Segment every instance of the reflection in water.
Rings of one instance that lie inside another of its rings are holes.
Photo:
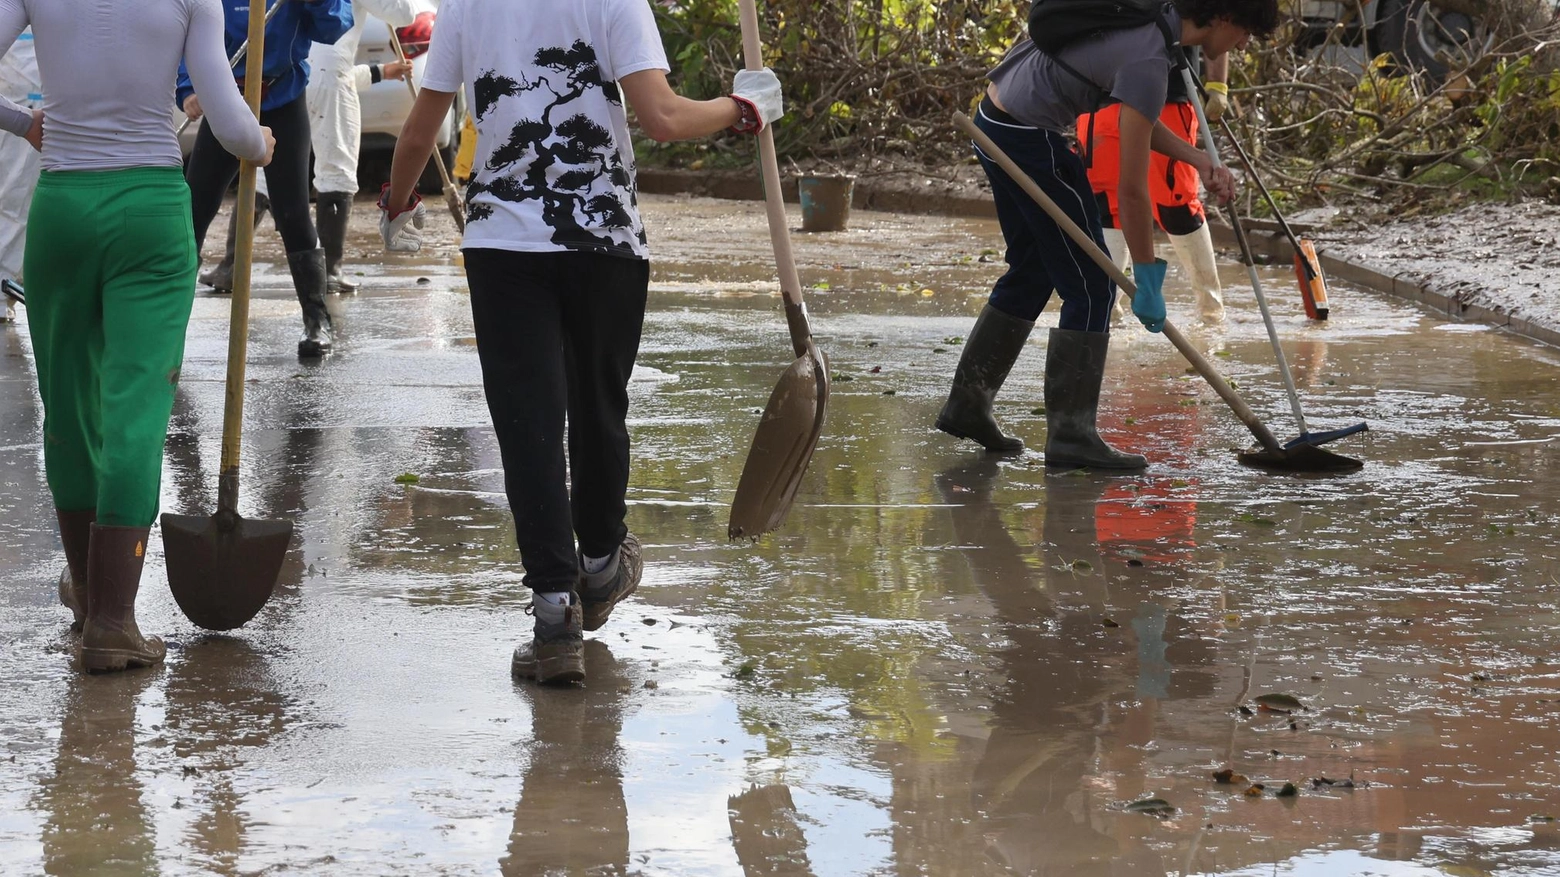
[[[622,785],[624,754],[620,744],[625,699],[632,693],[624,668],[601,640],[587,639],[584,658],[591,669],[591,686],[581,689],[560,689],[521,683],[516,686],[531,700],[532,736],[529,761],[506,855],[499,863],[505,877],[537,877],[559,875],[616,875],[626,873],[630,862],[627,812]]]
[[[813,873],[807,854],[807,841],[802,831],[789,787],[783,784],[755,786],[728,799],[728,812],[735,849],[745,877],[810,877]]]
[[[144,800],[135,757],[136,701],[157,676],[152,672],[134,672],[101,676],[73,673],[68,678],[54,771],[39,782],[37,806],[48,814],[43,834],[45,872],[51,875],[141,875],[158,873],[153,826]]]
[[[987,857],[1020,874],[1164,874],[1166,866],[1141,840],[1116,830],[1112,797],[1136,797],[1143,784],[1142,767],[1127,763],[1115,767],[1138,777],[1116,779],[1116,788],[1102,788],[1102,767],[1121,755],[1107,751],[1141,735],[1151,736],[1154,702],[1172,691],[1168,643],[1178,636],[1178,623],[1153,592],[1171,580],[1138,560],[1143,548],[1163,547],[1163,533],[1179,531],[1178,523],[1155,520],[1155,506],[1119,497],[1121,480],[1081,474],[1047,477],[1043,510],[1041,568],[1036,571],[1016,542],[990,495],[1001,465],[983,458],[938,474],[938,489],[951,504],[955,538],[966,558],[972,579],[994,606],[1008,645],[997,650],[1006,684],[993,696],[988,743],[973,776],[972,796],[986,823]],[[1128,501],[1147,519],[1139,526],[1123,527],[1128,518],[1117,505]],[[1127,626],[1113,616],[1124,608],[1133,613]],[[1118,702],[1136,697],[1136,703],[1117,715]],[[1209,658],[1199,651],[1184,658],[1198,663]],[[1183,510],[1171,508],[1169,516],[1178,520]]]
[[[266,659],[250,642],[215,635],[186,645],[178,664],[169,668],[166,690],[166,728],[187,778],[195,786],[194,798],[201,810],[190,826],[187,843],[204,870],[224,874],[238,873],[238,864],[252,820],[236,781],[246,776],[247,750],[262,750],[287,726],[290,698],[278,693]]]

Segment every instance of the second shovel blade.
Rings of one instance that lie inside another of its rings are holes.
[[[730,539],[754,539],[779,527],[792,504],[801,479],[813,455],[823,426],[829,391],[827,364],[820,355],[810,347],[808,354],[796,359],[781,376],[774,389],[756,431],[732,505],[728,534]]]
[[[293,530],[291,521],[246,519],[235,514],[230,518],[163,514],[161,520],[169,587],[182,612],[196,625],[210,630],[225,631],[244,625],[258,613],[273,593]]]

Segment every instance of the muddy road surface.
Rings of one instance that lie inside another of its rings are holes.
[[[785,528],[756,545],[726,543],[726,514],[757,417],[789,354],[759,204],[646,198],[657,263],[631,414],[635,453],[628,522],[647,547],[644,586],[588,644],[586,686],[543,690],[508,678],[509,651],[530,632],[497,448],[487,420],[463,279],[446,218],[431,209],[443,242],[421,259],[376,256],[370,205],[360,202],[353,244],[364,291],[340,302],[340,350],[325,363],[299,364],[293,352],[300,319],[269,224],[262,226],[241,494],[245,513],[297,522],[277,598],[244,630],[211,636],[185,622],[167,593],[161,543],[154,534],[139,607],[142,628],[170,639],[166,667],[102,678],[78,673],[54,583],[62,562],[42,472],[42,421],[25,322],[0,337],[0,874],[1272,875],[1560,874],[1560,485],[1560,354],[1338,285],[1327,324],[1306,323],[1287,271],[1265,274],[1314,429],[1369,421],[1371,432],[1333,447],[1367,461],[1360,473],[1326,478],[1265,475],[1235,462],[1250,436],[1162,339],[1128,325],[1115,335],[1100,424],[1111,440],[1152,460],[1142,476],[1049,475],[1037,452],[998,460],[930,429],[967,332],[1000,265],[992,222],[857,213],[851,232],[795,236],[816,330],[838,376],[824,436]],[[218,459],[228,301],[204,293],[197,299],[163,480],[163,510],[210,513]],[[1295,433],[1242,268],[1226,264],[1230,322],[1189,331],[1282,437]],[[1043,446],[1043,331],[1037,330],[999,401],[998,416],[1033,447]],[[1171,314],[1192,311],[1191,292],[1171,269]]]

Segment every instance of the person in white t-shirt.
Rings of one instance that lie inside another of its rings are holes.
[[[676,95],[667,81],[668,63],[648,0],[535,0],[520,14],[505,0],[443,0],[421,90],[397,141],[391,177],[381,194],[381,230],[389,250],[416,252],[427,211],[413,189],[458,89],[464,85],[478,132],[478,153],[467,195],[467,223],[462,245],[487,400],[501,449],[526,585],[533,591],[534,639],[515,650],[511,673],[547,684],[584,680],[583,631],[601,628],[615,604],[636,590],[643,569],[639,542],[625,527],[629,456],[627,383],[636,357],[646,306],[649,272],[646,235],[637,207],[635,165],[625,100],[645,133],[660,142],[706,136],[727,128],[755,133],[784,114],[780,83],[771,70],[738,72],[731,96],[699,102]]]

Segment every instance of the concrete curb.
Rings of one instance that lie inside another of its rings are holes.
[[[921,188],[883,185],[869,179],[858,179],[853,192],[852,207],[857,209],[914,214],[948,215],[972,218],[995,218],[995,207],[989,195],[974,196],[951,189],[940,192],[933,181]],[[670,195],[684,194],[733,200],[759,201],[763,198],[762,186],[756,172],[744,171],[707,172],[665,169],[641,169],[637,175],[639,190],[644,193]],[[786,202],[799,203],[795,178],[786,175],[782,180],[782,194]]]
[[[1368,265],[1331,255],[1319,248],[1318,255],[1324,274],[1362,286],[1377,292],[1417,303],[1451,319],[1484,323],[1548,345],[1560,347],[1560,331],[1525,319],[1514,317],[1502,311],[1469,303],[1459,295],[1438,292],[1429,285],[1405,273],[1391,274]],[[1247,226],[1247,237],[1257,255],[1288,263],[1293,261],[1293,249],[1275,223],[1254,221]],[[1238,246],[1231,227],[1219,222],[1209,222],[1215,242],[1220,246],[1234,248]],[[1296,227],[1296,234],[1305,235],[1307,231]]]

